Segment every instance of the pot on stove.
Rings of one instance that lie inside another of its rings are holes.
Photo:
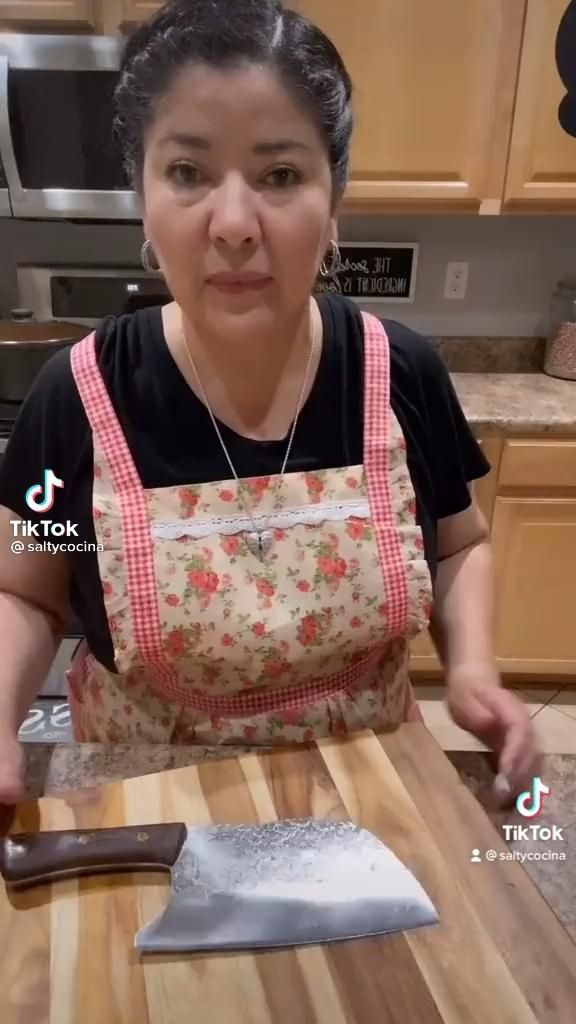
[[[58,351],[73,344],[90,333],[91,328],[81,324],[58,320],[37,321],[32,310],[27,309],[12,309],[10,319],[0,320],[0,401],[9,402],[18,402],[23,401],[37,375],[44,364]]]

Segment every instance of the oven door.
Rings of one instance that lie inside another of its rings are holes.
[[[67,636],[61,640],[54,660],[40,691],[40,697],[63,697],[67,696],[66,677],[66,671],[69,667],[75,652],[82,640],[82,634],[74,637]]]
[[[13,216],[11,208],[8,188],[8,184],[3,165],[2,160],[0,155],[0,218]]]
[[[81,625],[73,615],[65,629],[49,672],[40,689],[40,697],[62,698],[67,694],[65,673],[71,662],[74,652],[83,639],[83,630]],[[5,409],[0,409],[0,466],[8,443],[9,426],[8,421],[2,418],[2,413]]]
[[[0,34],[0,158],[3,163],[9,190],[12,212],[15,217],[140,221],[141,213],[138,196],[130,189],[123,169],[120,151],[112,139],[113,95],[124,40],[111,37]]]
[[[171,301],[171,295],[161,274],[130,267],[83,267],[19,265],[17,271],[19,306],[33,310],[38,320],[60,319],[94,327],[107,315],[118,316],[132,313],[143,307],[161,305]]]

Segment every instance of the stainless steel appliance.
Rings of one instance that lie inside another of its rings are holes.
[[[161,274],[148,272],[139,268],[125,266],[107,267],[42,265],[19,265],[17,269],[18,299],[20,305],[32,310],[39,320],[64,319],[69,322],[94,326],[105,316],[129,313],[145,306],[164,304],[172,299]]]
[[[45,697],[66,697],[65,673],[71,661],[75,651],[82,639],[81,630],[77,636],[66,636],[61,641],[55,658],[48,675],[41,690],[40,696]]]
[[[131,312],[143,306],[161,304],[170,301],[171,297],[161,275],[147,272],[135,267],[87,267],[20,265],[17,270],[19,304],[33,311],[38,320],[62,320],[93,328],[105,315]],[[69,738],[68,722],[61,704],[57,706],[57,728],[53,721],[54,709],[48,702],[34,706],[23,728],[22,739],[44,741],[53,734],[65,740]],[[66,694],[64,673],[82,634],[80,624],[74,621],[69,624],[50,672],[41,691],[41,697],[62,697]],[[17,402],[0,402],[0,461],[21,404]]]
[[[124,40],[115,37],[2,33],[0,37],[0,160],[3,165],[13,216],[23,218],[55,218],[140,221],[139,197],[130,188],[123,170],[121,156],[112,138],[113,97]],[[3,186],[0,177],[0,216]]]
[[[12,309],[10,319],[0,320],[0,401],[13,403],[24,400],[36,377],[44,365],[56,352],[65,347],[70,346],[86,334],[88,330],[87,326],[55,319],[38,320],[30,309]]]
[[[4,168],[1,157],[0,158],[0,217],[8,217],[12,216],[9,193],[8,188],[8,184]]]
[[[62,697],[66,695],[65,674],[75,650],[83,635],[81,626],[75,619],[68,624],[59,646],[53,663],[40,692],[41,697]],[[46,709],[37,704],[24,723],[22,739],[44,740],[50,723],[50,715],[46,716]],[[17,415],[21,403],[0,403],[0,464],[7,445],[10,432]],[[61,739],[68,740],[68,719],[61,721]]]
[[[2,455],[6,448],[11,431],[19,410],[21,403],[19,400],[18,402],[0,402],[0,462],[1,464]]]

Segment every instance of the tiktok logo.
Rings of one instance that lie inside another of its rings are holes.
[[[532,789],[524,792],[519,795],[516,802],[516,807],[519,813],[523,816],[529,818],[535,817],[541,812],[543,801],[542,799],[543,795],[549,795],[551,791],[549,787],[543,783],[540,777],[533,777]]]
[[[45,469],[43,484],[37,484],[31,485],[26,492],[25,498],[27,506],[37,512],[43,513],[51,509],[54,503],[55,487],[64,488],[64,482],[57,477],[51,469]]]

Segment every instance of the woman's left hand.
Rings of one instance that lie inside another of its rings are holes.
[[[522,700],[501,686],[496,667],[483,666],[466,666],[449,674],[446,698],[448,709],[455,723],[475,736],[498,755],[498,771],[505,776],[511,788],[513,797],[530,787],[532,778],[541,773],[541,756],[533,723]]]

